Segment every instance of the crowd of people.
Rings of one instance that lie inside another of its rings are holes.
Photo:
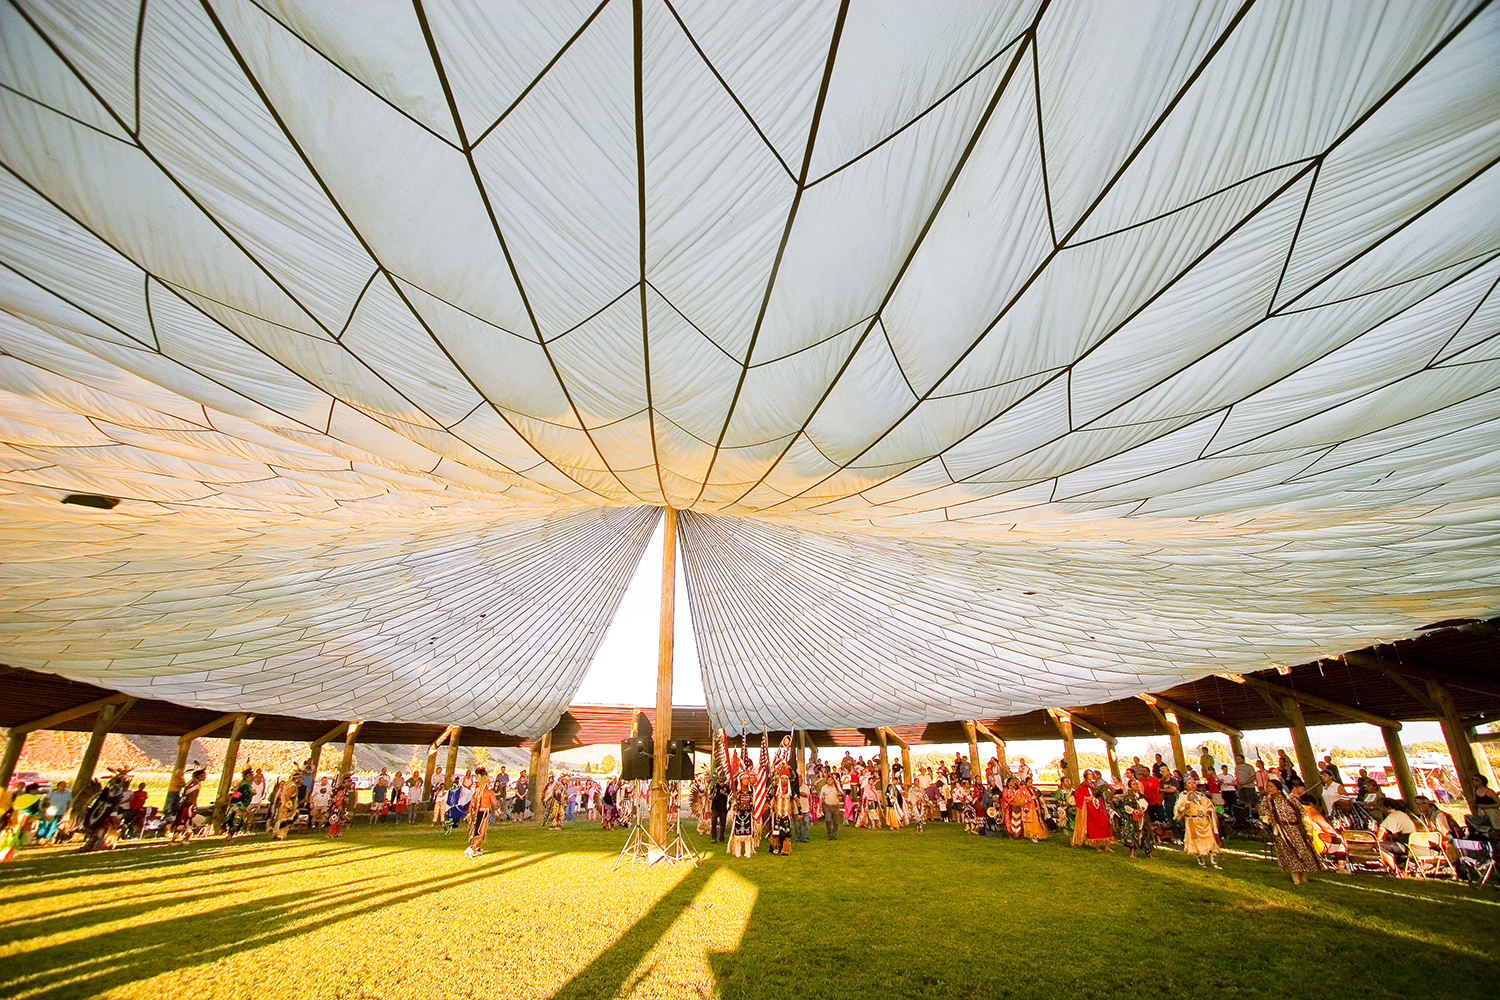
[[[698,830],[736,856],[749,856],[766,840],[773,854],[790,854],[795,843],[809,842],[812,822],[821,817],[827,840],[836,840],[842,827],[923,830],[928,823],[953,823],[974,835],[1038,842],[1059,835],[1075,846],[1111,852],[1119,845],[1133,858],[1150,858],[1161,843],[1177,844],[1205,867],[1218,868],[1224,835],[1240,830],[1273,844],[1279,864],[1298,882],[1323,868],[1344,868],[1349,861],[1346,830],[1372,833],[1382,863],[1392,874],[1405,874],[1411,835],[1432,832],[1451,858],[1466,831],[1428,795],[1409,803],[1391,798],[1365,770],[1347,780],[1330,757],[1324,757],[1312,792],[1284,751],[1272,765],[1236,756],[1234,764],[1216,762],[1205,745],[1194,768],[1174,769],[1158,755],[1148,764],[1135,757],[1117,780],[1086,769],[1075,786],[1061,760],[1057,787],[1042,789],[1024,757],[1010,766],[992,757],[979,774],[965,755],[906,774],[898,760],[883,771],[878,760],[845,754],[840,763],[812,761],[802,777],[786,743],[756,767],[745,750],[722,749],[683,791]],[[418,774],[382,770],[369,782],[366,818],[370,824],[431,822],[450,832],[463,828],[470,857],[481,853],[491,824],[539,819],[553,830],[576,821],[598,822],[604,830],[628,825],[647,811],[644,783],[576,773],[548,774],[534,795],[525,769],[513,776],[503,764],[492,776],[484,766],[439,778],[430,788]],[[27,840],[46,843],[77,833],[87,849],[108,848],[121,836],[143,834],[151,814],[144,782],[132,789],[128,771],[118,771],[76,799],[63,781],[44,793],[34,784],[5,795],[0,847],[8,855]],[[277,840],[295,829],[316,830],[338,838],[354,819],[361,792],[352,775],[318,774],[310,760],[289,775],[267,777],[261,769],[246,768],[232,785],[219,830],[231,838],[261,824]],[[199,802],[207,771],[197,767],[168,795],[158,823],[165,836],[184,841],[204,831],[210,822]],[[1493,791],[1481,779],[1474,790],[1480,823],[1500,827]]]

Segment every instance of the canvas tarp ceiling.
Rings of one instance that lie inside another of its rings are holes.
[[[1116,697],[1217,671],[1255,669],[1396,637],[1432,620],[1500,612],[1500,5],[1481,3],[697,3],[43,2],[15,0],[0,20],[0,660],[187,704],[546,731],[569,701],[662,505],[683,508],[683,555],[712,716],[723,725],[830,727],[988,716]],[[108,512],[58,504],[78,491],[123,498]]]

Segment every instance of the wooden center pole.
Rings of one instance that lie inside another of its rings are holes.
[[[659,846],[667,843],[668,827],[669,795],[666,775],[667,745],[671,737],[676,570],[675,565],[677,510],[669,506],[664,509],[658,664],[653,764],[650,800],[650,836]]]

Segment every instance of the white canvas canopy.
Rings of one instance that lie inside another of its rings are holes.
[[[1500,613],[1500,5],[1481,2],[832,2],[219,0],[139,3],[15,0],[0,19],[0,660],[196,706],[547,731],[570,700],[662,505],[683,509],[680,540],[712,717],[732,729],[882,724],[990,716],[1103,700],[1214,672],[1258,669],[1397,637],[1435,619]],[[112,511],[58,503],[78,492],[122,499]]]

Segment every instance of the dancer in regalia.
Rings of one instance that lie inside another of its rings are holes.
[[[1147,813],[1149,806],[1140,780],[1132,778],[1116,804],[1120,820],[1122,842],[1128,847],[1130,857],[1151,857],[1155,844],[1154,827]]]
[[[1072,846],[1080,847],[1088,845],[1088,803],[1094,793],[1090,783],[1093,772],[1085,769],[1078,785],[1072,792],[1075,808],[1074,827],[1070,842]]]
[[[223,831],[226,837],[231,839],[236,835],[244,831],[248,824],[250,805],[253,795],[254,769],[248,767],[242,772],[240,780],[233,789],[229,798],[223,822]]]
[[[794,803],[791,792],[791,782],[787,766],[783,763],[778,768],[775,776],[774,789],[770,804],[770,820],[769,829],[770,853],[777,855],[788,855],[792,853],[792,817]]]
[[[1024,794],[1021,789],[1019,779],[1013,776],[1007,781],[1000,799],[1005,834],[1011,839],[1019,839],[1024,835],[1023,824]]]
[[[348,774],[342,774],[333,794],[328,813],[328,837],[332,839],[341,836],[342,831],[350,823],[352,806],[355,795],[352,776]]]
[[[196,814],[201,787],[206,775],[206,770],[197,770],[192,773],[190,779],[182,789],[179,797],[177,814],[172,820],[170,826],[172,841],[180,838],[187,842],[196,831],[193,820]]]
[[[920,785],[920,781],[915,781],[907,790],[906,798],[908,819],[918,832],[924,832],[926,823],[928,819],[928,809],[929,803],[924,790]]]
[[[1109,811],[1106,788],[1102,786],[1087,797],[1085,804],[1086,820],[1079,820],[1086,830],[1086,844],[1096,850],[1112,852],[1112,846],[1115,841]]]
[[[1207,795],[1198,789],[1197,783],[1191,776],[1185,779],[1185,790],[1178,798],[1174,810],[1175,818],[1182,821],[1184,828],[1183,849],[1185,853],[1196,855],[1200,866],[1205,866],[1205,857],[1214,869],[1221,868],[1217,861],[1217,854],[1220,849],[1217,826],[1217,815],[1214,805]]]
[[[1068,775],[1064,772],[1059,779],[1059,784],[1053,795],[1053,806],[1058,828],[1071,840],[1075,826],[1076,808],[1073,799],[1074,786]]]
[[[270,831],[274,840],[284,841],[295,822],[297,814],[297,778],[296,773],[278,782],[271,797],[270,816]]]
[[[488,778],[487,769],[480,767],[475,770],[475,793],[469,804],[468,821],[468,842],[464,852],[466,857],[474,858],[481,854],[487,837],[490,814],[498,804],[493,788]]]
[[[111,770],[109,781],[98,793],[82,814],[82,829],[84,842],[81,851],[112,850],[118,841],[123,822],[123,815],[130,796],[130,771],[127,766]]]
[[[1034,842],[1038,842],[1048,837],[1049,833],[1043,818],[1043,806],[1040,797],[1031,780],[1027,779],[1020,788],[1020,792],[1022,811],[1021,816],[1022,834],[1028,839]]]
[[[737,778],[735,791],[731,803],[731,831],[728,852],[731,856],[748,857],[754,854],[756,849],[753,778],[748,771],[741,771]]]
[[[1267,784],[1267,792],[1259,804],[1259,812],[1269,828],[1278,864],[1282,871],[1291,874],[1294,884],[1306,883],[1308,874],[1320,870],[1322,866],[1308,831],[1306,814],[1299,803],[1286,794],[1279,779],[1270,779]]]

